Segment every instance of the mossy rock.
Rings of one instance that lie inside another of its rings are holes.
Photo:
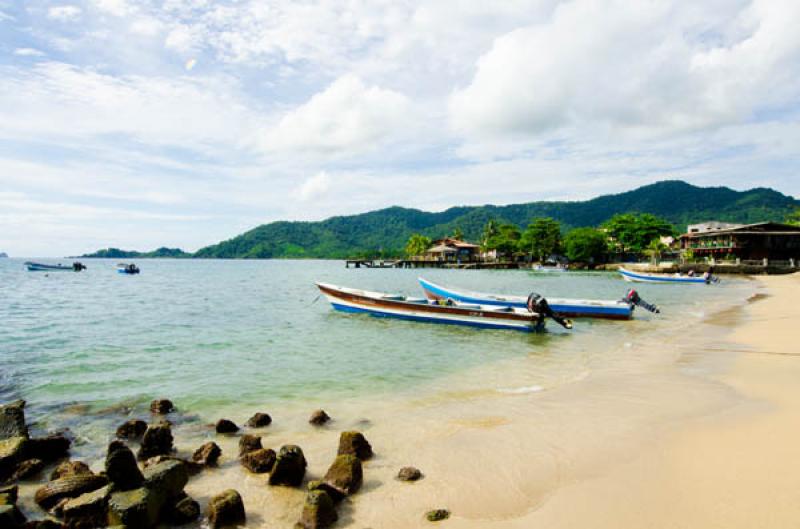
[[[344,495],[349,495],[357,492],[361,485],[363,480],[363,472],[361,460],[354,455],[346,454],[337,456],[323,478],[324,483]]]
[[[234,527],[238,525],[243,525],[246,521],[246,515],[244,505],[241,496],[236,490],[229,489],[211,498],[209,502],[208,507],[209,524],[212,529],[220,529],[226,527]]]
[[[446,509],[437,509],[426,512],[426,519],[431,522],[436,522],[444,520],[450,517],[450,511]]]
[[[346,431],[341,433],[337,455],[354,455],[363,461],[370,459],[373,455],[372,447],[361,432],[353,431]]]
[[[163,504],[163,499],[159,498],[157,494],[144,487],[132,490],[115,492],[111,495],[108,501],[108,513],[107,522],[108,526],[121,525],[131,528],[148,528],[153,526],[157,523],[160,510]]]
[[[323,529],[329,527],[338,520],[338,516],[334,502],[325,490],[311,490],[307,495],[301,517],[295,526],[295,529]]]

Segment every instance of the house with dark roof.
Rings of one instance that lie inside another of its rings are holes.
[[[715,226],[711,229],[699,230],[680,235],[681,251],[690,251],[697,257],[707,257],[716,259],[765,260],[800,260],[800,226],[771,222],[723,227],[719,225],[724,223],[709,222],[704,225]]]

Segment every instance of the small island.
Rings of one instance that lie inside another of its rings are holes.
[[[189,258],[193,255],[178,248],[170,248],[162,247],[155,250],[148,252],[131,251],[114,248],[110,248],[102,249],[92,253],[81,255],[80,258],[109,258],[120,259],[143,258]]]
[[[8,257],[7,253],[4,252],[0,252],[0,258],[8,258]]]

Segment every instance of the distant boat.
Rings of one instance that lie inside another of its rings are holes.
[[[567,317],[586,317],[610,319],[628,319],[632,317],[635,304],[646,307],[637,295],[636,302],[627,295],[625,299],[615,300],[570,299],[564,298],[547,298],[549,305],[557,314]],[[420,277],[418,280],[426,295],[430,299],[452,299],[459,302],[499,306],[526,307],[528,296],[502,295],[465,291],[439,285]]]
[[[637,282],[664,283],[677,283],[700,284],[705,284],[713,282],[719,282],[719,279],[711,275],[703,276],[694,276],[675,274],[652,274],[635,272],[619,267],[618,271],[626,281]]]
[[[78,272],[86,269],[86,266],[79,262],[75,262],[71,265],[61,265],[60,263],[56,265],[32,262],[29,261],[24,263],[28,271],[73,271]]]
[[[556,266],[534,265],[531,269],[537,272],[568,272],[569,268],[566,266],[556,265]]]
[[[121,263],[117,265],[117,272],[121,274],[125,274],[132,275],[140,273],[140,269],[134,264],[129,264]]]
[[[549,310],[545,301],[541,306],[545,308],[540,313],[518,308],[464,304],[452,301],[440,303],[429,301],[424,298],[415,298],[349,288],[321,283],[317,283],[318,288],[336,310],[349,313],[362,313],[377,317],[392,318],[431,323],[458,325],[487,329],[503,329],[530,332],[542,329],[544,325],[545,314]],[[549,313],[551,317],[567,328],[571,328],[571,322]]]

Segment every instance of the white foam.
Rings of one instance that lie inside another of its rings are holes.
[[[533,393],[541,391],[544,389],[542,386],[535,385],[531,386],[525,386],[513,388],[499,388],[495,390],[500,393],[511,394],[520,394]]]

